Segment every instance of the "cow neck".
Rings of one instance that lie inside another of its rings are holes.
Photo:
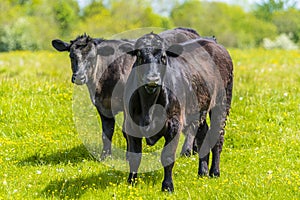
[[[153,94],[148,94],[144,88],[142,86],[139,90],[140,101],[141,111],[142,116],[146,123],[150,123],[147,121],[150,120],[150,114],[151,116],[150,110],[151,106],[155,105],[157,103],[158,99],[161,94],[161,92],[162,88],[158,88],[158,90]]]
[[[96,92],[96,87],[94,83],[92,81],[88,81],[87,86],[90,96],[90,98],[93,104],[95,105],[95,92],[96,94],[95,90]]]
[[[96,101],[95,102],[96,90],[98,82],[96,76],[97,78],[97,73],[99,66],[99,61],[98,63],[99,57],[99,55],[96,55],[96,59],[95,66],[92,67],[92,69],[93,69],[91,73],[89,73],[88,81],[86,85],[87,85],[90,96],[90,98],[93,104],[95,105]]]

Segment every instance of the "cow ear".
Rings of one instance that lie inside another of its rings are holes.
[[[121,51],[130,55],[135,56],[136,54],[136,50],[135,50],[133,45],[129,43],[126,43],[121,45],[120,44],[119,48]]]
[[[177,57],[181,55],[183,51],[183,46],[179,44],[175,44],[171,46],[166,50],[166,54],[171,57]]]
[[[52,40],[52,46],[58,51],[62,51],[60,52],[65,51],[70,51],[70,44],[62,41],[63,40],[56,39],[54,40]]]
[[[104,56],[108,56],[113,55],[115,51],[113,47],[109,46],[102,46],[104,47],[99,47],[97,51],[99,55]]]

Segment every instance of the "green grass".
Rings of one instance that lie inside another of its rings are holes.
[[[160,192],[163,170],[140,174],[140,178],[135,188],[126,184],[127,172],[117,170],[112,164],[109,166],[98,161],[89,154],[79,137],[73,118],[72,102],[74,87],[70,82],[71,74],[70,64],[67,54],[52,52],[16,52],[0,54],[0,199],[157,199],[300,199],[300,81],[300,51],[265,50],[257,49],[255,50],[230,50],[234,63],[234,93],[231,114],[227,124],[224,148],[221,157],[221,178],[197,178],[197,172],[198,160],[196,155],[189,158],[178,158],[174,168],[174,176],[175,192],[171,194]],[[118,127],[114,139],[115,144],[124,145],[120,127]],[[150,147],[145,147],[145,151],[151,151]],[[118,164],[112,158],[111,163]]]

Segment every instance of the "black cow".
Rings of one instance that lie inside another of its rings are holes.
[[[119,48],[117,47],[126,42],[122,40],[114,40],[94,39],[85,34],[68,43],[59,40],[53,40],[52,43],[53,47],[59,51],[66,51],[70,52],[70,56],[73,75],[72,76],[72,83],[79,85],[87,84],[91,100],[97,109],[101,119],[103,133],[102,135],[103,147],[101,155],[101,160],[102,160],[111,155],[111,143],[114,130],[115,120],[114,115],[123,110],[123,100],[122,95],[127,77],[131,69],[134,59],[132,56],[125,55],[123,52],[119,53],[114,50]],[[113,92],[121,95],[115,95],[112,99]],[[115,87],[119,91],[114,91]]]
[[[213,158],[210,175],[215,176],[220,176],[219,165],[220,155],[222,147],[224,130],[226,118],[229,112],[231,99],[232,81],[232,62],[228,52],[214,41],[206,39],[198,39],[178,44],[172,45],[167,49],[163,39],[158,35],[151,33],[145,35],[137,40],[134,46],[131,44],[126,44],[119,46],[123,51],[137,58],[130,73],[125,89],[125,121],[124,130],[127,136],[128,144],[128,159],[130,167],[130,173],[128,179],[128,183],[133,183],[136,178],[142,155],[142,138],[146,138],[147,145],[154,145],[160,138],[164,137],[165,143],[161,156],[161,161],[164,168],[164,178],[162,184],[162,191],[174,191],[172,176],[172,170],[174,165],[176,149],[178,144],[179,134],[183,128],[191,127],[189,134],[196,136],[198,148],[199,160],[199,165],[198,174],[201,176],[208,173],[207,169],[208,157],[210,150],[212,150]],[[206,114],[209,113],[211,121],[209,130],[206,121]]]
[[[52,41],[52,46],[59,51],[66,51],[70,52],[70,56],[73,74],[72,77],[72,82],[79,85],[87,84],[87,85],[92,103],[96,106],[98,112],[101,118],[103,134],[102,133],[103,147],[101,158],[102,160],[111,155],[111,143],[114,131],[115,120],[114,115],[118,112],[123,110],[123,92],[125,83],[135,59],[136,58],[125,54],[123,52],[119,52],[118,47],[128,41],[122,40],[108,40],[91,38],[85,34],[68,43],[58,39]],[[182,28],[177,28],[176,29],[164,31],[158,35],[166,39],[166,45],[170,45],[199,37],[196,31],[192,29]],[[190,151],[191,147],[192,146],[184,145],[184,151]],[[114,91],[118,83],[118,91]],[[112,98],[113,92],[117,95]]]

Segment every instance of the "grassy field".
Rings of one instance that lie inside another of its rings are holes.
[[[121,171],[97,161],[88,152],[80,139],[73,119],[72,102],[74,87],[71,83],[71,71],[68,55],[63,53],[49,52],[16,52],[0,54],[0,199],[186,199],[300,199],[300,51],[265,50],[258,49],[254,50],[231,50],[235,68],[234,91],[231,114],[227,124],[224,148],[221,157],[221,178],[197,178],[198,159],[196,155],[189,158],[178,158],[174,168],[174,176],[175,192],[171,194],[160,192],[163,175],[163,169],[152,172],[140,174],[140,178],[135,188],[126,184],[127,172]],[[123,140],[119,126],[115,135],[115,141]]]

